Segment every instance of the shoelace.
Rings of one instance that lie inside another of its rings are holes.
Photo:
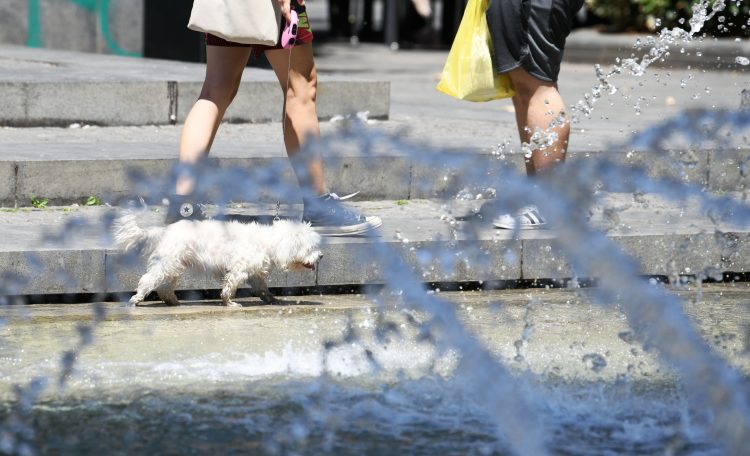
[[[340,201],[344,201],[350,199],[360,193],[360,191],[357,191],[357,192],[341,197],[336,194],[337,193],[330,193],[326,196],[328,198]]]

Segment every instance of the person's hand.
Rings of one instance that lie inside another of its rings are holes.
[[[287,22],[291,20],[291,0],[277,0],[280,7],[282,17],[283,17]],[[304,4],[303,0],[300,4]]]

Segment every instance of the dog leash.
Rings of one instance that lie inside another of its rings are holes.
[[[293,46],[289,50],[289,56],[287,78],[286,90],[284,94],[284,100],[282,124],[282,152],[286,152],[284,151],[285,146],[284,141],[286,136],[287,106],[287,96],[289,89],[290,85],[291,69],[291,58],[293,50]],[[276,200],[275,213],[273,220],[275,222],[280,220],[279,212],[280,214],[280,200]]]
[[[287,78],[286,90],[284,94],[284,101],[282,123],[282,152],[285,152],[285,146],[284,142],[286,135],[287,107],[287,96],[289,89],[290,85],[291,73],[291,67],[292,53],[296,43],[296,39],[295,42],[289,49],[288,65]],[[275,222],[280,220],[280,200],[277,200],[276,204],[275,213],[273,220]]]

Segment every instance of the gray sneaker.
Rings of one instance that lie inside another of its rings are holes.
[[[377,228],[382,225],[382,220],[376,216],[365,216],[345,207],[341,202],[356,195],[356,193],[344,197],[340,197],[334,193],[328,193],[322,196],[311,198],[303,198],[304,207],[302,221],[311,224],[312,228],[321,235],[328,236],[345,236],[362,234]]]

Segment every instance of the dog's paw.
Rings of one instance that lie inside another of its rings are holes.
[[[260,293],[259,297],[263,303],[271,305],[276,305],[283,304],[283,301],[280,300],[271,294],[267,292],[265,293]]]
[[[230,307],[237,308],[241,308],[243,307],[242,304],[238,303],[234,301],[226,301],[224,304],[225,306]]]

